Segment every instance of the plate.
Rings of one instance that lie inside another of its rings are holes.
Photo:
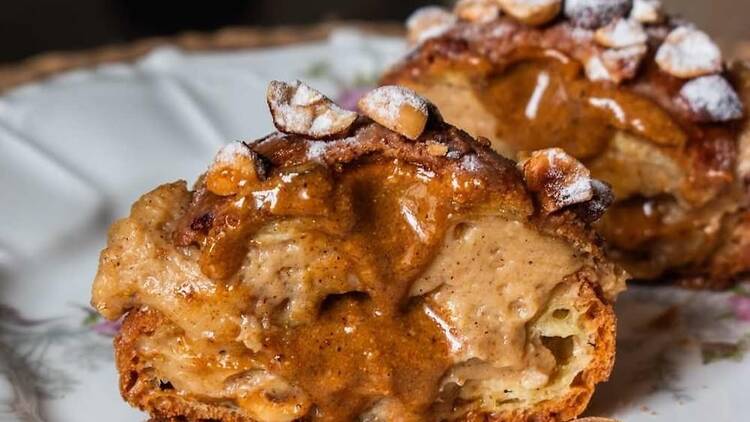
[[[158,49],[134,64],[114,64],[62,74],[46,81],[22,86],[0,97],[0,354],[0,421],[140,421],[148,416],[131,408],[119,398],[111,342],[118,324],[101,320],[88,304],[99,252],[104,246],[107,228],[116,218],[124,216],[139,195],[164,182],[180,179],[193,180],[205,167],[220,146],[230,141],[257,138],[273,130],[264,99],[267,82],[272,79],[302,79],[346,105],[388,65],[406,50],[400,39],[362,35],[354,30],[338,30],[325,41],[277,48],[215,53],[187,53],[171,48]],[[600,387],[587,414],[614,417],[633,422],[662,420],[736,422],[750,413],[750,359],[744,355],[750,346],[750,282],[725,293],[693,292],[667,288],[633,287],[618,300],[619,330],[617,366],[610,382]]]

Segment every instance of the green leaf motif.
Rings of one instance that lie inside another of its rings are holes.
[[[742,361],[750,346],[750,332],[736,342],[703,342],[701,345],[701,353],[704,366],[705,365],[724,360],[729,360],[737,362]]]

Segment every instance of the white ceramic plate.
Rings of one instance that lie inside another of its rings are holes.
[[[204,168],[220,145],[232,140],[257,138],[272,130],[263,95],[269,79],[303,79],[331,96],[345,101],[353,88],[373,82],[379,71],[403,52],[403,44],[395,39],[362,36],[352,31],[339,31],[326,42],[280,48],[224,53],[187,54],[170,48],[156,51],[134,65],[106,65],[93,70],[71,72],[44,82],[21,87],[0,98],[0,421],[141,421],[147,416],[128,407],[119,397],[110,341],[118,326],[99,320],[88,305],[90,286],[109,223],[128,212],[129,206],[139,195],[164,182],[179,179],[193,180]],[[745,420],[750,413],[750,359],[742,360],[750,342],[750,284],[729,293],[714,294],[662,289],[632,289],[619,300],[620,329],[617,366],[611,382],[599,389],[589,413],[637,422],[657,420],[731,422]]]

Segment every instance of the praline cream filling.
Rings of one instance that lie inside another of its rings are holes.
[[[446,337],[453,338],[454,365],[442,379],[441,402],[450,402],[458,397],[471,405],[455,408],[436,408],[444,416],[455,417],[475,406],[485,410],[498,411],[506,407],[528,406],[557,397],[569,387],[575,377],[590,363],[593,352],[582,314],[586,312],[577,303],[579,287],[568,280],[587,263],[585,257],[577,253],[561,240],[539,234],[517,221],[509,221],[492,215],[457,223],[450,231],[439,255],[412,287],[411,295],[426,295],[429,310],[443,317],[441,325],[446,329]]]
[[[196,254],[189,248],[175,248],[164,240],[164,220],[145,227],[129,221],[128,248],[133,254],[130,270],[131,282],[101,283],[95,299],[102,307],[118,298],[129,297],[164,314],[170,323],[158,327],[153,335],[140,338],[139,351],[157,377],[180,393],[230,405],[247,415],[262,420],[292,420],[310,411],[310,396],[291,379],[286,379],[257,356],[264,351],[269,328],[315,324],[321,304],[328,296],[367,290],[357,274],[362,264],[334,239],[308,229],[305,221],[273,222],[257,234],[238,274],[230,282],[213,282],[200,274]],[[593,352],[575,311],[576,291],[565,280],[588,263],[565,242],[542,234],[523,223],[493,214],[462,219],[451,226],[433,261],[414,282],[408,296],[421,303],[422,309],[451,343],[448,370],[444,373],[439,394],[446,398],[459,397],[485,409],[499,409],[498,403],[534,403],[560,395],[576,374],[588,365]],[[355,330],[357,326],[343,323],[342,330]],[[431,412],[443,412],[437,405]],[[152,209],[152,217],[161,213]]]

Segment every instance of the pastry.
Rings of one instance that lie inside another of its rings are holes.
[[[432,9],[430,22],[418,11],[409,22],[413,50],[384,76],[381,83],[408,86],[438,105],[446,120],[474,135],[489,138],[494,149],[505,156],[522,158],[535,149],[559,147],[583,162],[594,176],[611,184],[616,201],[596,227],[608,242],[612,256],[638,280],[675,280],[692,286],[724,287],[750,269],[750,215],[748,211],[748,161],[745,111],[748,98],[748,71],[742,63],[726,69],[720,51],[708,35],[689,23],[665,15],[658,0],[460,0],[453,11]],[[434,23],[438,14],[443,15],[440,26]]]
[[[167,183],[144,195],[134,204],[130,216],[113,224],[93,287],[92,305],[107,319],[125,318],[114,344],[122,397],[157,420],[276,421],[309,420],[415,421],[430,420],[563,421],[582,413],[597,383],[608,377],[614,358],[615,324],[612,302],[624,285],[625,273],[607,260],[589,224],[600,217],[611,200],[609,186],[594,179],[581,163],[558,149],[536,151],[519,165],[492,152],[487,143],[443,122],[434,106],[407,89],[391,86],[373,90],[359,102],[364,115],[342,110],[319,92],[301,83],[271,82],[267,95],[277,132],[251,142],[234,143],[224,147],[190,191],[184,182]]]

